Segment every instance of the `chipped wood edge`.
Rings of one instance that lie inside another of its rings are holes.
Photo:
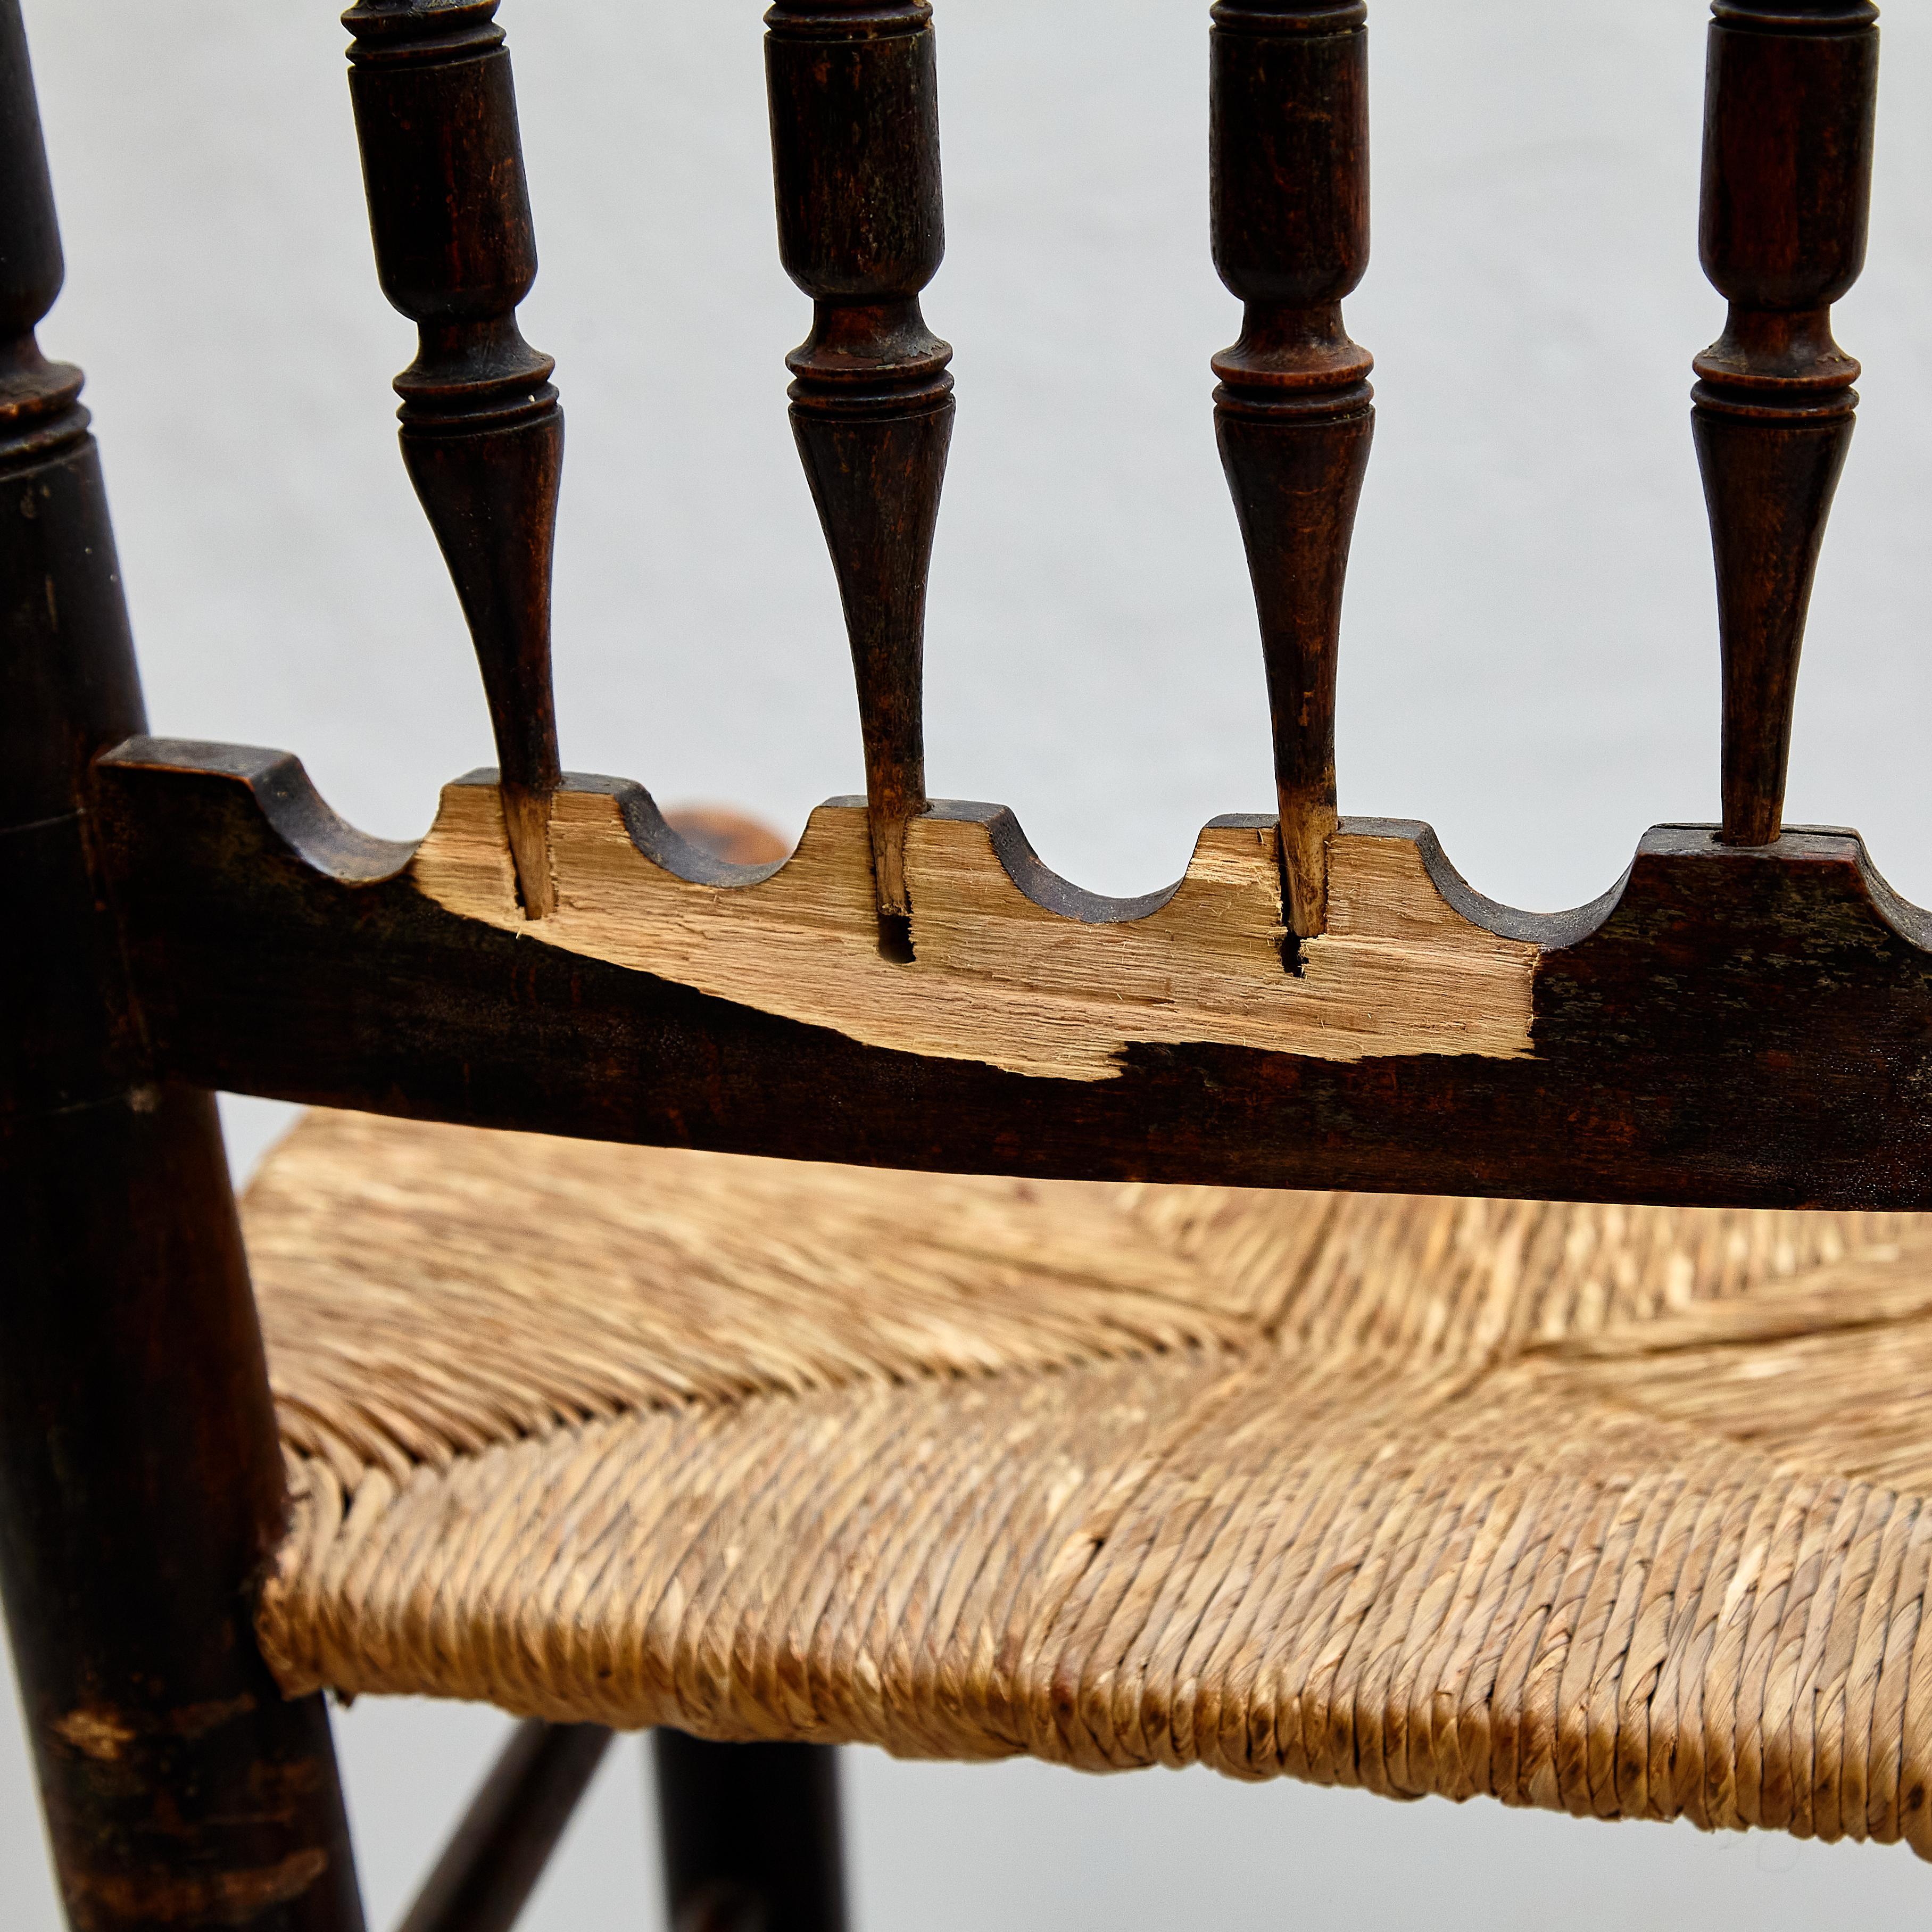
[[[835,800],[816,809],[792,858],[752,883],[706,883],[679,876],[640,850],[617,790],[576,788],[556,795],[550,830],[556,910],[539,924],[526,921],[519,904],[494,784],[465,780],[445,788],[437,819],[408,867],[416,888],[448,910],[541,944],[641,971],[788,1019],[830,1028],[868,1045],[934,1057],[978,1061],[1022,1074],[1093,1081],[1115,1077],[1135,1045],[1213,1043],[1334,1060],[1432,1054],[1520,1058],[1531,1052],[1532,986],[1538,947],[1478,927],[1444,901],[1414,836],[1340,830],[1332,841],[1330,932],[1303,946],[1299,977],[1286,970],[1274,822],[1220,820],[1202,831],[1185,877],[1164,902],[1137,916],[1072,916],[1028,896],[1001,859],[1000,833],[1018,838],[1010,817],[976,808],[940,806],[909,824],[906,850],[914,960],[904,964],[881,957],[863,806]]]

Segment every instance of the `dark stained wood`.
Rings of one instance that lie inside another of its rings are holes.
[[[905,950],[904,824],[926,806],[922,713],[923,632],[927,577],[954,412],[950,347],[926,326],[918,296],[938,269],[944,250],[934,28],[928,4],[857,5],[854,0],[783,0],[766,15],[767,75],[782,262],[815,306],[811,336],[789,356],[792,424],[838,577],[857,684],[883,946]]]
[[[717,1744],[661,1729],[651,1737],[668,1921],[674,1932],[843,1932],[846,1922],[836,1752],[832,1747],[800,1742]]]
[[[550,576],[564,430],[550,358],[524,340],[514,316],[538,270],[509,59],[494,0],[365,0],[343,16],[352,32],[351,86],[381,286],[393,305],[419,326],[419,356],[397,380],[404,460],[452,574],[473,639],[496,742],[506,825],[526,916],[541,919],[553,905],[544,826],[560,771],[550,668]]]
[[[105,827],[134,976],[160,1064],[184,1079],[298,1100],[538,1131],[892,1166],[1046,1175],[1714,1204],[1932,1208],[1932,921],[1890,893],[1851,832],[1788,833],[1773,848],[1726,847],[1709,827],[1660,827],[1648,834],[1622,886],[1581,913],[1547,917],[1510,912],[1470,892],[1420,827],[1351,819],[1350,832],[1420,837],[1440,892],[1478,924],[1539,946],[1529,1058],[1417,1054],[1341,1063],[1232,1046],[1131,1046],[1115,1080],[1046,1078],[876,1047],[457,916],[420,894],[400,872],[409,849],[363,838],[332,818],[290,758],[138,740],[100,766]]]
[[[532,1719],[519,1725],[474,1796],[450,1842],[397,1929],[398,1932],[510,1932],[542,1876],[612,1742],[612,1732],[599,1725],[554,1725]]]
[[[1730,305],[1724,334],[1695,360],[1694,428],[1710,514],[1717,572],[1723,659],[1723,837],[1734,844],[1764,844],[1779,836],[1802,639],[1825,525],[1852,435],[1859,365],[1833,340],[1829,309],[1856,282],[1865,256],[1879,47],[1875,8],[1859,0],[1714,0],[1708,45],[1700,253],[1706,273]]]
[[[359,1932],[362,1922],[326,1718],[320,1698],[284,1702],[255,1648],[249,1586],[279,1540],[286,1507],[283,1470],[256,1316],[212,1096],[157,1075],[130,998],[99,872],[92,758],[142,720],[98,459],[74,370],[43,360],[32,332],[59,289],[62,267],[17,0],[0,0],[0,882],[10,909],[0,950],[0,1201],[7,1256],[0,1274],[0,1586],[61,1888],[77,1932],[249,1926],[262,1932]]]
[[[170,1082],[50,1116],[0,1118],[0,1206],[10,1232],[4,1310],[0,1315],[0,1582],[61,1891],[77,1932],[135,1932],[244,1924],[267,1932],[361,1932],[363,1922],[326,1712],[320,1696],[285,1702],[255,1648],[251,1584],[280,1539],[285,1508],[281,1460],[253,1303],[212,1096]]]
[[[1289,7],[1276,0],[1222,0],[1212,10],[1210,140],[1214,256],[1222,281],[1245,304],[1241,339],[1214,359],[1217,440],[1244,541],[1258,611],[1269,694],[1280,819],[1286,925],[1296,939],[1318,936],[1327,921],[1326,842],[1338,823],[1334,730],[1340,613],[1349,545],[1373,430],[1370,355],[1347,337],[1340,304],[1365,273],[1369,250],[1366,9],[1358,0]]]

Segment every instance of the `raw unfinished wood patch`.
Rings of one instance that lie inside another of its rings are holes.
[[[1306,947],[1301,977],[1285,972],[1274,824],[1214,824],[1202,832],[1184,879],[1164,904],[1140,917],[1093,923],[1036,903],[1008,874],[984,808],[942,806],[911,823],[906,850],[915,961],[898,964],[880,957],[863,808],[839,800],[815,810],[794,857],[760,883],[722,886],[681,879],[638,849],[616,794],[586,788],[557,796],[550,832],[558,909],[548,920],[526,922],[518,905],[496,788],[467,781],[446,788],[436,822],[410,864],[417,887],[448,910],[546,944],[653,974],[777,1016],[833,1028],[862,1042],[931,1056],[976,1060],[1025,1074],[1096,1080],[1118,1076],[1122,1050],[1136,1043],[1220,1043],[1330,1060],[1432,1054],[1514,1058],[1529,1054],[1535,945],[1493,934],[1461,916],[1439,895],[1412,838],[1342,829],[1333,844],[1330,932]]]

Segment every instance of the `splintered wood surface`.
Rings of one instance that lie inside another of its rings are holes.
[[[634,788],[568,788],[557,796],[550,828],[555,911],[532,922],[519,904],[496,786],[466,781],[446,788],[436,822],[408,867],[418,889],[452,912],[538,943],[656,975],[760,1011],[825,1027],[871,1045],[1061,1078],[1113,1078],[1131,1043],[1209,1042],[1338,1060],[1430,1052],[1510,1057],[1530,1051],[1534,945],[1484,931],[1444,901],[1412,830],[1343,831],[1333,848],[1330,934],[1304,945],[1299,977],[1286,970],[1276,826],[1272,820],[1219,820],[1202,832],[1185,878],[1168,894],[1139,902],[1101,901],[1045,874],[1002,808],[943,803],[908,824],[904,854],[914,960],[902,964],[882,956],[864,804],[836,800],[814,812],[796,854],[767,874],[734,880],[691,861],[658,820],[643,828],[649,854],[634,832],[642,795]]]
[[[730,867],[676,836],[641,788],[606,780],[567,780],[553,818],[558,910],[540,922],[523,916],[490,784],[462,782],[419,847],[369,839],[334,817],[286,754],[137,738],[100,761],[98,828],[154,1073],[221,1089],[472,1124],[890,1167],[1054,1176],[1718,1205],[1932,1208],[1932,919],[1889,892],[1852,833],[1790,830],[1768,848],[1727,846],[1707,826],[1654,827],[1618,886],[1591,907],[1550,917],[1516,913],[1473,894],[1424,826],[1352,820],[1335,842],[1328,929],[1286,970],[1270,820],[1217,820],[1174,892],[1123,902],[1085,895],[1040,866],[1009,813],[950,806],[910,821],[913,963],[882,959],[862,812],[854,802],[822,809],[799,854],[778,868]]]

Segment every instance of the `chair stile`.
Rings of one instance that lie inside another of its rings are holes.
[[[64,266],[18,0],[0,0],[0,866],[13,910],[0,958],[0,1210],[8,1236],[0,1300],[0,1589],[63,1900],[78,1932],[248,1924],[296,1932],[359,1932],[363,1922],[327,1719],[320,1696],[284,1700],[258,1652],[252,1627],[254,1584],[283,1534],[288,1498],[264,1355],[212,1096],[157,1068],[128,981],[101,862],[95,758],[146,723],[99,461],[76,369],[44,358],[34,332],[61,289]]]

